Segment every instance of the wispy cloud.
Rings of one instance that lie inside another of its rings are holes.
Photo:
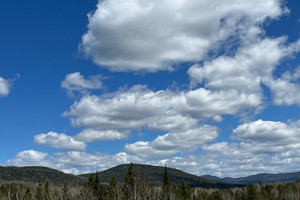
[[[101,79],[104,78],[100,75],[97,75],[85,78],[84,76],[79,73],[81,72],[76,72],[68,74],[67,74],[65,79],[62,81],[61,86],[63,88],[67,90],[69,96],[74,96],[74,92],[78,92],[82,94],[84,94],[88,92],[89,90],[102,89],[103,87],[103,85]]]
[[[0,78],[0,96],[5,97],[10,93],[11,83],[7,80],[1,77]]]

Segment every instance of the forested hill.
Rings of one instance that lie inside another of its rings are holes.
[[[171,168],[167,168],[169,177],[171,184],[176,185],[180,185],[183,178],[187,184],[192,187],[218,188],[224,188],[239,187],[243,185],[237,184],[231,184],[219,182],[220,181],[211,180],[198,176],[186,173],[182,171],[175,169]],[[144,182],[149,185],[161,185],[163,177],[164,171],[164,167],[154,166],[148,165],[134,164],[133,167],[135,174],[136,174],[137,182],[143,183]],[[112,176],[116,178],[119,184],[124,184],[124,177],[128,170],[129,164],[123,164],[125,165],[120,165],[101,172],[99,172],[100,180],[103,184],[108,184]],[[87,178],[92,174],[85,174],[79,176]]]
[[[45,167],[4,167],[0,166],[0,182],[10,182],[31,183],[38,183],[39,181],[43,182],[48,180],[49,181],[57,185],[61,185],[65,182],[67,182],[71,185],[75,186],[78,185],[82,185],[85,181],[85,179],[71,174],[67,174],[57,170]]]
[[[259,174],[245,177],[235,178],[221,178],[208,175],[200,176],[192,175],[176,169],[168,168],[168,172],[171,184],[176,185],[180,185],[183,178],[191,187],[221,188],[229,188],[235,186],[248,185],[251,181],[254,185],[260,182],[264,183],[287,182],[294,182],[300,178],[300,172],[277,174]],[[74,186],[79,185],[83,185],[84,183],[91,174],[87,174],[76,176],[71,174],[67,174],[57,170],[45,167],[6,167],[0,166],[0,183],[10,182],[29,183],[38,183],[39,181],[43,182],[47,180],[57,185],[62,185],[65,181]],[[133,168],[135,172],[138,184],[144,182],[149,185],[161,185],[164,171],[164,167],[152,166],[148,165],[134,164]],[[112,176],[116,178],[119,184],[123,185],[124,181],[124,177],[128,170],[128,164],[117,166],[101,172],[99,172],[101,184],[108,184]]]
[[[253,175],[245,177],[233,178],[228,177],[224,178],[220,178],[215,176],[205,175],[201,177],[203,177],[212,180],[220,181],[223,182],[228,183],[243,184],[248,185],[250,182],[254,184],[261,182],[264,184],[268,183],[283,182],[293,182],[297,181],[300,177],[300,172],[296,172],[292,173],[285,173],[271,174],[265,173]]]

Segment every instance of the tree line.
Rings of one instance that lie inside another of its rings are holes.
[[[191,188],[183,179],[179,186],[171,185],[168,173],[166,166],[164,169],[164,173],[161,184],[160,186],[149,185],[145,182],[136,182],[136,175],[133,169],[133,164],[131,163],[125,176],[123,185],[118,184],[116,178],[112,177],[108,185],[101,184],[99,173],[92,174],[85,183],[84,186],[69,186],[67,182],[60,186],[52,184],[49,181],[41,182],[35,185],[30,185],[11,183],[2,184],[0,187],[0,200],[266,200],[300,200],[300,181],[287,183],[261,184],[254,185],[250,183],[248,186],[241,188],[221,189]]]

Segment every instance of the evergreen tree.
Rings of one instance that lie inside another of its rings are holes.
[[[113,176],[110,181],[110,183],[108,187],[108,199],[112,200],[116,200],[120,199],[119,187],[118,189],[118,187],[116,178]]]
[[[92,189],[95,181],[94,175],[92,174],[91,174],[88,179],[85,183],[85,187],[91,189]]]
[[[255,186],[250,182],[248,186],[247,187],[247,199],[250,200],[257,200],[258,198],[257,192]]]
[[[191,196],[191,191],[189,186],[183,179],[182,181],[179,189],[180,191],[180,195],[181,199],[186,200],[190,200]]]
[[[129,168],[128,166],[128,171],[124,178],[124,191],[125,199],[128,200],[136,200],[136,179],[135,174],[133,168],[133,163],[130,163]]]
[[[85,184],[85,188],[91,192],[95,198],[95,199],[100,200],[104,199],[106,195],[106,188],[100,184],[100,177],[98,171],[94,174],[96,175],[90,175],[90,176]]]
[[[93,191],[95,195],[97,198],[97,199],[101,200],[101,195],[102,197],[101,192],[100,178],[98,170],[95,175],[95,177],[94,181],[92,185],[93,185]]]
[[[161,196],[161,200],[169,200],[171,199],[171,195],[170,192],[171,194],[170,187],[170,182],[168,174],[167,167],[165,166],[164,170],[163,183]]]

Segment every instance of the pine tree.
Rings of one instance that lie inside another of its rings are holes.
[[[247,187],[247,199],[250,200],[257,200],[258,198],[257,192],[255,186],[250,182],[248,186]]]
[[[98,170],[95,175],[95,178],[93,184],[93,191],[95,195],[97,198],[97,199],[101,200],[101,195],[102,197],[101,192],[100,178]]]
[[[180,188],[180,193],[181,199],[186,200],[190,200],[191,195],[191,191],[189,185],[183,180],[182,180]]]
[[[130,163],[129,168],[128,166],[128,171],[124,178],[124,183],[125,181],[124,188],[124,193],[126,200],[136,200],[136,179],[135,174],[133,168],[133,163]]]
[[[113,176],[110,181],[110,183],[108,187],[108,199],[113,200],[118,200],[120,198],[119,189],[118,187],[116,178]]]
[[[164,169],[163,184],[161,196],[161,199],[164,200],[169,200],[171,199],[170,188],[170,182],[168,174],[167,168],[166,165]]]

